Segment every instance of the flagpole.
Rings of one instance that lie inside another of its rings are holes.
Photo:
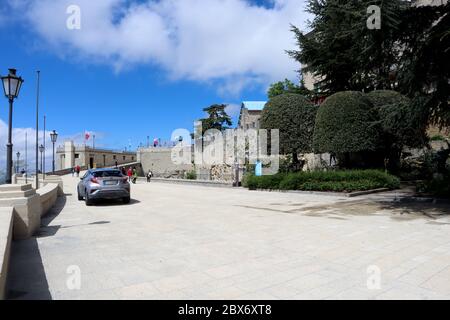
[[[38,176],[39,168],[39,152],[38,148],[39,144],[39,132],[38,134],[39,126],[39,93],[40,87],[39,89],[40,83],[40,71],[37,71],[37,86],[36,107],[36,135],[35,156],[35,185],[36,191],[39,187],[39,174]]]
[[[43,140],[43,144],[44,148],[43,155],[43,170],[42,174],[43,176],[43,180],[45,180],[45,158],[46,160],[45,155],[45,147],[46,143],[45,145],[46,129],[46,115],[44,115],[44,123]]]
[[[28,184],[28,168],[27,164],[28,160],[27,153],[28,146],[27,141],[27,130],[25,133],[25,183]]]

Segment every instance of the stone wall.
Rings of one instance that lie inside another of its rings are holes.
[[[5,299],[6,286],[12,239],[25,239],[30,237],[40,228],[41,217],[48,213],[55,203],[59,195],[63,194],[62,187],[58,182],[52,183],[48,182],[45,186],[37,190],[33,189],[31,184],[0,185],[0,300]]]
[[[13,221],[13,207],[7,207],[5,208],[0,208],[0,300],[5,299],[6,293],[6,285],[9,263],[11,248],[12,239]]]
[[[153,171],[154,177],[171,178],[169,177],[178,178],[183,178],[185,173],[194,170],[193,164],[176,164],[172,159],[172,148],[156,147],[158,148],[147,148],[139,150],[137,156],[137,161],[141,163],[143,171],[145,175],[149,170]]]

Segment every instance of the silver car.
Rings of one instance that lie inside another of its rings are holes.
[[[114,169],[96,169],[94,170],[88,170],[82,178],[77,187],[78,199],[80,201],[84,199],[87,206],[92,205],[93,201],[97,199],[122,199],[125,204],[130,203],[130,184],[127,176],[124,176],[120,170]]]

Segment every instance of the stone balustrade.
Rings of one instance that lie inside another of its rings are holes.
[[[33,189],[31,184],[22,184],[0,185],[0,300],[5,299],[5,290],[12,239],[25,239],[31,237],[39,229],[41,222],[41,218],[50,211],[59,196],[64,194],[62,188],[62,182],[61,178],[55,177],[59,179],[47,179],[43,187],[37,190]]]
[[[6,294],[5,292],[6,282],[8,270],[11,247],[12,238],[13,222],[13,207],[7,207],[5,208],[0,208],[0,300],[4,299]]]

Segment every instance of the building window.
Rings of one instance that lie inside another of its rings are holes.
[[[75,159],[79,159],[79,154],[75,154]]]
[[[117,156],[115,155],[113,155],[113,160],[116,160],[117,158]]]
[[[132,159],[133,162],[134,160],[134,156],[130,159]]]
[[[123,156],[123,160],[125,161],[126,160],[126,156]]]

